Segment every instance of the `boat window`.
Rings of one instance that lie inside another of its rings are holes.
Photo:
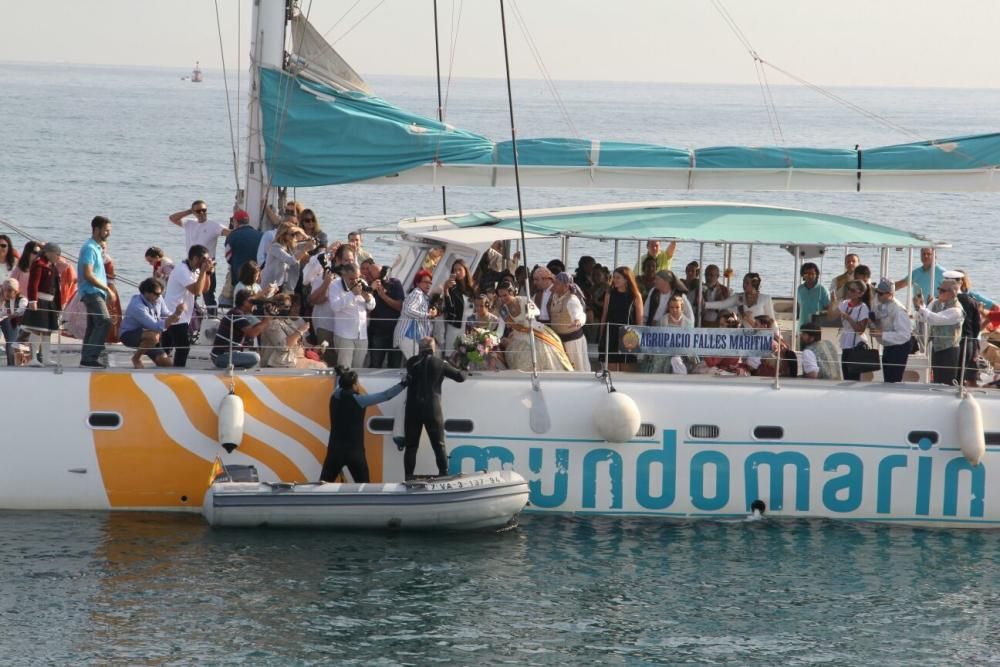
[[[394,418],[390,417],[373,417],[368,420],[368,430],[372,433],[392,433],[394,426]]]
[[[656,428],[654,424],[648,423],[642,423],[639,428],[636,434],[636,437],[653,437],[656,432]]]
[[[1000,445],[1000,432],[985,432],[985,445]]]
[[[784,434],[782,426],[776,426],[765,425],[754,427],[753,436],[755,439],[766,440],[778,440],[782,439]]]
[[[120,414],[115,412],[93,412],[88,415],[88,425],[94,429],[113,430],[121,427],[122,418]]]
[[[689,431],[690,437],[702,439],[714,439],[719,437],[720,433],[720,428],[716,425],[697,424],[690,426]]]
[[[908,442],[915,445],[919,444],[923,440],[928,440],[932,445],[937,444],[939,436],[937,432],[933,431],[910,431],[907,436]]]
[[[444,423],[444,428],[446,432],[453,433],[471,433],[474,429],[474,425],[472,420],[464,419],[447,419]]]

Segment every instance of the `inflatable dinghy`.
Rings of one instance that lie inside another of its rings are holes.
[[[422,479],[399,483],[270,483],[255,481],[230,481],[229,476],[219,476],[206,493],[202,512],[209,524],[216,527],[303,527],[426,530],[466,530],[500,528],[513,524],[515,517],[527,504],[529,493],[528,484],[522,476],[512,470]]]

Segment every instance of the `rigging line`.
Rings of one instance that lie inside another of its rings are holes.
[[[437,0],[433,0],[434,37],[435,49],[435,54],[437,93],[437,103],[438,101],[437,113],[439,122],[443,123],[442,94],[439,37],[438,6]],[[447,215],[447,202],[446,189],[443,185],[441,188],[442,206],[442,214]],[[437,163],[439,156],[438,151],[440,144],[439,142],[435,150],[435,160]]]
[[[898,124],[879,114],[872,112],[794,74],[762,58],[752,45],[747,37],[720,0],[712,0],[714,6],[736,37],[756,62],[771,68],[802,85],[826,97],[867,118],[910,137],[926,141],[926,138],[913,131]]]
[[[784,146],[784,138],[781,130],[776,107],[770,94],[771,92],[767,82],[763,67],[758,61],[754,61],[754,67],[760,89],[762,94],[765,110],[767,114],[769,125],[775,144]]]
[[[504,4],[504,0],[499,0],[505,63],[506,80],[511,136],[513,164],[521,241],[522,261],[524,266],[528,266],[523,206],[522,202],[516,139],[516,129],[514,118],[508,43]],[[535,345],[533,332],[531,331],[532,323],[529,310],[528,322],[529,332],[528,338],[530,345],[532,365],[532,380],[536,390],[538,386],[538,376]],[[525,294],[530,301],[529,278],[526,272],[525,279]]]
[[[380,0],[374,7],[348,29],[348,30],[331,43],[334,45],[341,41],[363,22],[383,4],[384,4],[385,0]]]
[[[448,104],[450,96],[450,89],[454,70],[455,58],[457,47],[459,31],[464,5],[464,0],[460,0],[456,19],[455,5],[454,0],[452,0],[451,25],[451,34],[449,58],[449,66],[443,108],[445,117],[447,114]]]
[[[4,219],[0,219],[0,226],[4,226],[16,234],[31,241],[42,244],[44,243],[40,238],[19,227],[13,223]],[[116,271],[115,281],[124,283],[132,287],[137,287],[139,283],[119,275]],[[74,262],[78,261],[78,256],[63,250],[61,253],[63,257]]]
[[[792,73],[764,59],[760,59],[761,63],[808,88],[834,101],[859,114],[910,137],[925,141],[928,140],[918,133],[898,124],[879,114],[868,110],[822,87]]]
[[[580,135],[576,127],[548,69],[533,36],[528,28],[527,23],[520,11],[516,0],[512,0],[512,7],[514,11],[514,16],[520,27],[532,54],[547,86],[560,112],[575,138],[579,139]]]
[[[323,33],[323,37],[325,38],[360,4],[361,0],[356,0],[352,6],[335,22],[333,26]]]
[[[224,48],[221,26],[221,21],[219,11],[218,0],[214,1],[216,18],[221,62],[222,62],[224,86],[226,97],[226,103],[229,125],[233,163],[233,172],[236,191],[239,190],[239,170],[234,124],[234,120],[231,106],[226,63],[225,61]]]
[[[781,125],[777,112],[777,106],[773,96],[773,91],[769,84],[765,67],[761,66],[760,70],[762,75],[767,94],[771,107],[774,112],[774,118],[778,134],[780,138],[780,143],[784,146],[785,142]]]

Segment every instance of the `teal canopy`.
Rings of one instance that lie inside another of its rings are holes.
[[[449,127],[437,121],[404,111],[376,97],[356,92],[344,92],[272,69],[262,68],[260,72],[262,125],[266,149],[265,163],[273,187],[304,187],[348,183],[391,174],[436,161],[466,163],[491,160],[493,143],[478,135]]]
[[[560,138],[523,139],[517,142],[519,164],[524,167],[524,185],[729,189],[896,190],[992,190],[1000,188],[991,173],[1000,163],[1000,134],[986,134],[865,149],[721,146],[689,150],[649,144]],[[320,186],[385,178],[378,182],[484,186],[508,185],[513,159],[512,142],[500,142],[406,111],[367,93],[340,90],[277,70],[260,69],[261,103],[266,166],[273,186]]]
[[[739,204],[662,202],[646,204],[525,211],[525,232],[541,236],[565,236],[604,239],[637,240],[655,239],[688,242],[723,243],[788,246],[829,246],[917,248],[937,244],[919,235],[847,217],[790,209]],[[443,218],[458,228],[487,226],[514,231],[519,228],[518,213],[510,212],[468,214]]]

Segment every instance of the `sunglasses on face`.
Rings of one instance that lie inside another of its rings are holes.
[[[194,211],[195,213],[200,215],[203,214],[207,214],[207,208],[203,208],[205,209],[198,209]]]
[[[150,296],[156,297],[160,297],[163,293],[160,291],[157,291],[153,292],[146,293]]]
[[[0,243],[0,248],[7,248],[9,247],[8,244],[4,243]]]

